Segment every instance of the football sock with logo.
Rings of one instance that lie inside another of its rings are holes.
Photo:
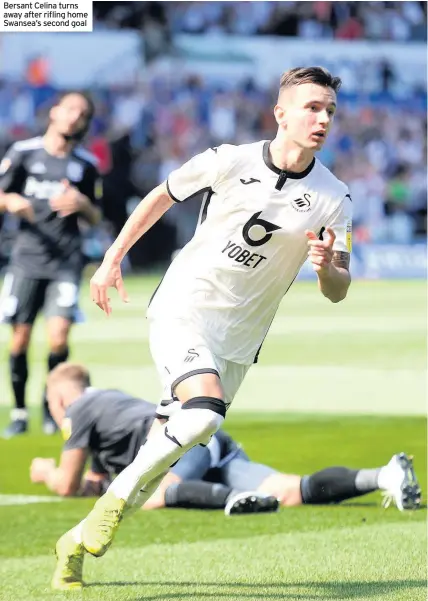
[[[16,409],[25,409],[25,389],[28,376],[27,353],[14,354],[10,354],[9,360],[10,376],[15,402]]]
[[[186,410],[182,410],[173,415],[168,422],[151,435],[142,447],[133,462],[119,474],[109,487],[108,492],[112,493],[118,498],[123,499],[132,505],[139,491],[146,488],[154,478],[166,471],[188,450],[198,443],[206,444],[210,438],[220,427],[224,419],[221,415],[210,409],[200,408],[191,408]]]
[[[190,509],[207,509],[211,510],[218,509],[224,509],[231,494],[237,492],[223,484],[200,481],[183,481],[183,482],[171,484],[165,491],[165,503],[166,507],[172,507]]]
[[[58,353],[51,352],[48,356],[47,365],[48,363],[48,372],[52,371],[56,366],[68,360],[69,354],[69,349],[67,346],[64,350]],[[43,395],[43,403],[44,415],[50,416],[50,413],[48,407],[48,403],[46,393],[46,386]]]
[[[361,471],[372,471],[370,470],[354,470],[343,467],[330,467],[308,476],[304,476],[301,481],[301,491],[303,503],[308,504],[317,504],[338,503],[345,500],[363,495],[377,488],[377,485],[374,486],[374,479],[365,475],[358,477]]]

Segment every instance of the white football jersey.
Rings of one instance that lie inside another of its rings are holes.
[[[347,252],[351,251],[351,201],[347,186],[339,180],[316,158],[302,174],[283,171],[273,165],[270,157],[269,140],[240,146],[224,145],[201,153],[170,174],[167,183],[168,192],[175,201],[182,202],[198,193],[204,193],[197,229],[192,239],[179,253],[170,266],[148,309],[148,318],[177,318],[190,322],[203,336],[212,352],[225,359],[239,363],[248,364],[253,362],[267,333],[281,300],[290,287],[307,257],[308,248],[305,230],[309,229],[320,235],[325,228],[331,227],[336,235],[334,250]]]

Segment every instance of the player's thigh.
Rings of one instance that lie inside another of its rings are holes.
[[[177,397],[183,402],[196,396],[210,396],[223,399],[223,392],[220,381],[221,375],[216,359],[203,338],[190,324],[181,320],[149,320],[149,340],[151,353],[157,369],[163,388],[162,399],[164,406]]]
[[[79,278],[73,274],[64,274],[49,282],[46,291],[44,307],[44,315],[47,320],[58,317],[70,322],[74,322],[77,313],[79,289]]]
[[[220,375],[225,397],[226,408],[230,406],[238,391],[248,371],[251,366],[249,365],[240,364],[218,358],[217,357],[217,362],[219,365]]]
[[[246,455],[242,450],[221,468],[221,479],[224,484],[236,490],[251,491],[258,490],[266,480],[278,473],[274,469],[268,466],[250,461]]]
[[[211,466],[211,454],[209,448],[198,444],[189,450],[181,457],[177,463],[170,468],[170,471],[177,476],[183,481],[194,480],[202,480]]]
[[[11,269],[5,276],[0,296],[0,322],[4,323],[32,325],[44,302],[47,284],[46,280],[29,277],[18,269]]]

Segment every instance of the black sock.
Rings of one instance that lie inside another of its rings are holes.
[[[27,353],[25,352],[18,354],[10,354],[9,360],[10,370],[10,375],[11,383],[15,400],[15,405],[17,409],[25,409],[25,389],[28,376]]]
[[[168,487],[165,492],[165,506],[172,507],[190,509],[224,509],[225,506],[232,489],[221,484],[217,484],[203,481],[186,481],[174,484]]]
[[[69,350],[67,346],[62,352],[56,353],[51,352],[48,356],[48,372],[52,371],[55,367],[61,363],[65,362],[68,358],[69,354]],[[43,412],[45,417],[50,415],[46,393],[46,386],[43,395]]]
[[[301,481],[301,491],[303,503],[308,504],[319,504],[338,503],[344,500],[363,495],[368,491],[359,490],[356,485],[356,477],[360,470],[353,470],[343,467],[330,467],[308,476],[304,476]]]

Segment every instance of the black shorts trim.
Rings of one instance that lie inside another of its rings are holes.
[[[189,409],[200,408],[204,409],[208,409],[220,415],[224,418],[226,415],[226,406],[223,400],[218,398],[205,396],[201,396],[199,397],[195,397],[190,399],[182,405],[182,410]]]
[[[209,373],[216,375],[220,378],[220,376],[217,370],[210,368],[201,368],[186,373],[179,377],[172,383],[171,388],[172,393],[174,393],[174,391],[177,385],[186,379],[194,375]]]

